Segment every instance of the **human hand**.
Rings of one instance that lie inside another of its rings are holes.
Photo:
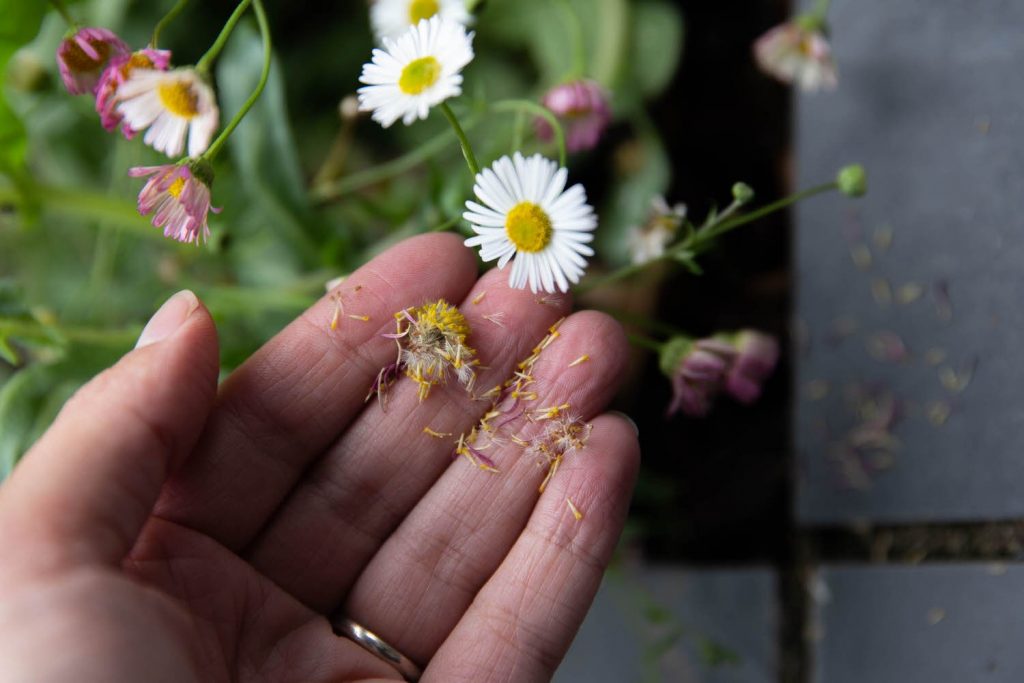
[[[394,358],[394,343],[379,335],[393,330],[393,312],[439,298],[462,303],[481,362],[478,387],[499,384],[569,308],[567,295],[542,301],[528,291],[507,289],[505,272],[490,271],[477,282],[474,258],[452,235],[426,235],[401,243],[356,272],[340,289],[347,313],[370,316],[368,323],[343,316],[337,330],[329,329],[335,303],[326,296],[259,350],[217,389],[218,355],[215,327],[206,309],[187,291],[172,298],[149,324],[137,348],[78,392],[0,490],[0,681],[279,681],[402,680],[392,667],[333,631],[324,615],[345,613],[422,666],[424,682],[549,680],[586,613],[622,528],[639,460],[635,431],[621,416],[598,415],[617,387],[628,351],[619,325],[594,311],[571,314],[535,367],[537,407],[565,404],[594,426],[585,449],[568,457],[541,495],[537,488],[547,472],[512,442],[489,453],[502,472],[494,475],[452,458],[452,440],[431,438],[422,428],[459,435],[474,426],[490,403],[472,400],[456,383],[438,388],[420,404],[414,383],[402,377],[391,389],[387,409],[363,399],[379,370]],[[568,497],[584,515],[577,521],[566,502]],[[510,429],[530,429],[522,417]],[[569,367],[583,353],[590,361]]]

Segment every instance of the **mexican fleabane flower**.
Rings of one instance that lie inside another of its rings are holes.
[[[472,18],[466,7],[466,0],[376,0],[370,7],[370,17],[373,30],[379,41],[383,42],[385,38],[394,40],[424,19],[430,19],[437,16],[444,20],[468,26]]]
[[[566,147],[569,152],[587,151],[596,147],[611,120],[611,112],[607,94],[601,86],[594,81],[585,79],[573,81],[556,86],[547,92],[542,99],[542,104],[554,113],[563,125],[566,139]],[[554,135],[551,126],[542,117],[536,120],[536,128],[539,136],[546,141],[550,141]]]
[[[779,345],[774,337],[754,330],[741,330],[736,336],[733,343],[737,351],[737,355],[726,379],[726,391],[734,398],[744,404],[754,403],[761,395],[764,383],[774,371],[779,359]]]
[[[101,77],[96,90],[96,111],[100,115],[101,123],[107,131],[112,132],[119,128],[127,139],[131,139],[137,133],[130,125],[123,125],[123,116],[117,109],[117,98],[119,89],[128,79],[136,69],[145,69],[165,71],[170,67],[171,51],[146,48],[130,54],[120,55],[111,59]]]
[[[117,90],[117,112],[123,116],[124,123],[136,131],[146,130],[143,142],[172,157],[180,156],[188,136],[188,155],[196,158],[208,148],[219,121],[219,112],[212,88],[195,70],[187,68],[165,71],[138,68],[134,70],[125,82]]]
[[[212,171],[205,162],[195,161],[189,163],[174,164],[149,167],[137,167],[129,169],[129,177],[151,176],[138,196],[138,209],[141,215],[153,214],[152,225],[164,229],[164,235],[181,242],[197,244],[208,239],[210,233],[207,221],[209,212],[219,213],[220,209],[211,207],[210,187],[213,176]]]
[[[665,249],[675,238],[686,217],[687,209],[686,204],[678,203],[671,208],[664,197],[659,195],[653,198],[650,212],[647,222],[642,226],[637,226],[631,229],[628,240],[628,246],[633,264],[641,265],[664,255]]]
[[[822,30],[822,21],[814,17],[799,17],[769,30],[756,41],[753,48],[756,61],[761,70],[786,84],[794,84],[806,91],[815,91],[821,89],[834,89],[838,82],[836,69],[829,44]]]
[[[57,51],[57,58],[61,77],[68,91],[72,94],[94,93],[104,69],[112,58],[130,53],[128,45],[112,32],[103,28],[83,28],[61,41]]]
[[[580,280],[587,265],[586,258],[595,254],[588,245],[599,220],[588,203],[584,188],[578,184],[566,189],[568,171],[538,154],[527,159],[517,152],[512,159],[505,155],[475,177],[474,193],[481,203],[466,201],[467,210],[463,215],[477,235],[464,241],[467,247],[480,247],[480,257],[485,261],[497,260],[499,270],[512,262],[508,286],[521,289],[528,285],[534,293],[542,289],[547,292],[568,291],[570,284]]]
[[[372,118],[386,128],[399,119],[406,125],[427,117],[430,109],[451,97],[461,94],[462,76],[460,72],[473,58],[472,33],[467,33],[463,25],[435,16],[422,20],[395,40],[383,39],[384,49],[375,49],[372,54],[372,62],[365,64],[359,80],[366,85],[358,90],[360,111],[372,111]]]

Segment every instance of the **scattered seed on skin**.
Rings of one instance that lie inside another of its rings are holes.
[[[902,305],[909,305],[920,299],[924,292],[924,287],[916,283],[909,283],[902,286],[897,290],[896,297],[898,303]]]
[[[929,403],[926,409],[926,416],[930,423],[937,427],[943,426],[948,420],[952,412],[952,407],[948,402],[942,401],[934,401]]]
[[[874,231],[873,240],[875,247],[882,252],[888,251],[892,244],[894,234],[892,228],[888,226],[881,226]]]
[[[474,297],[471,301],[472,304],[477,305],[483,301],[487,294],[487,290],[484,290]]]
[[[363,289],[363,285],[356,285],[354,288],[353,292],[358,292],[362,290]]]
[[[428,426],[423,427],[423,433],[435,438],[442,439],[447,438],[453,436],[453,433],[444,433],[433,430]]]
[[[484,319],[494,324],[499,327],[504,328],[505,326],[503,322],[505,316],[504,312],[497,312],[492,314],[483,316]]]
[[[804,391],[809,401],[820,401],[827,397],[830,391],[830,384],[827,380],[821,379],[814,379],[806,383]]]
[[[885,278],[874,278],[871,283],[871,289],[873,298],[878,305],[883,307],[887,307],[892,303],[893,297],[891,285]]]
[[[555,306],[560,306],[562,302],[561,297],[553,295],[548,295],[546,296],[538,297],[534,300],[538,303],[542,305]]]
[[[569,364],[568,367],[572,368],[582,364],[590,360],[589,354],[584,354]]]
[[[570,409],[570,404],[565,403],[560,405],[543,408],[531,411],[535,420],[546,420],[556,418],[564,411]]]
[[[872,255],[867,246],[863,244],[855,244],[850,249],[850,257],[854,264],[859,270],[864,271],[870,270],[873,262]]]
[[[347,317],[352,319],[357,320],[364,322],[369,322],[371,318],[367,315],[348,314]]]
[[[928,350],[925,355],[924,358],[925,363],[930,366],[937,366],[945,362],[947,355],[946,350],[936,347]]]
[[[577,522],[582,520],[584,515],[576,506],[570,498],[566,498],[566,502],[575,519]]]

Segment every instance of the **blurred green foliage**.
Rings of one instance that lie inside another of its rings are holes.
[[[213,201],[224,212],[211,218],[212,240],[200,248],[167,240],[134,210],[140,183],[126,177],[128,167],[167,162],[138,140],[126,141],[101,129],[89,97],[71,97],[63,88],[53,55],[68,26],[41,0],[0,0],[0,326],[0,479],[43,430],[75,389],[131,347],[143,323],[161,301],[178,289],[190,287],[203,298],[219,323],[224,371],[228,372],[323,292],[326,280],[350,271],[390,243],[443,224],[456,225],[472,185],[455,140],[439,115],[412,126],[383,130],[366,117],[344,124],[337,104],[358,87],[357,77],[373,46],[363,3],[267,3],[276,40],[272,77],[260,102],[237,130],[216,167]],[[603,218],[600,233],[601,256],[610,265],[623,262],[622,235],[645,217],[651,196],[666,189],[672,171],[656,130],[649,124],[643,105],[667,88],[681,56],[684,24],[675,4],[659,0],[491,0],[477,7],[475,60],[465,72],[465,95],[453,103],[484,164],[511,151],[520,139],[523,152],[556,152],[534,137],[531,117],[488,111],[488,105],[503,97],[538,100],[545,90],[571,76],[592,76],[610,90],[625,152],[610,156],[618,162],[598,171],[611,189],[605,197],[591,197]],[[258,79],[262,47],[250,16],[232,36],[214,71],[224,121],[237,110]],[[88,0],[68,5],[84,26],[108,26],[134,46],[145,46],[154,25],[173,1]],[[175,65],[192,63],[207,49],[233,7],[229,3],[194,3],[162,33],[161,47],[173,49]],[[593,154],[570,158],[570,167],[588,165]]]

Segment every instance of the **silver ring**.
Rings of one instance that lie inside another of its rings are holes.
[[[418,681],[422,674],[421,669],[410,660],[375,634],[347,617],[341,616],[331,617],[331,625],[335,634],[348,638],[376,656],[391,665],[408,681],[413,682]]]

